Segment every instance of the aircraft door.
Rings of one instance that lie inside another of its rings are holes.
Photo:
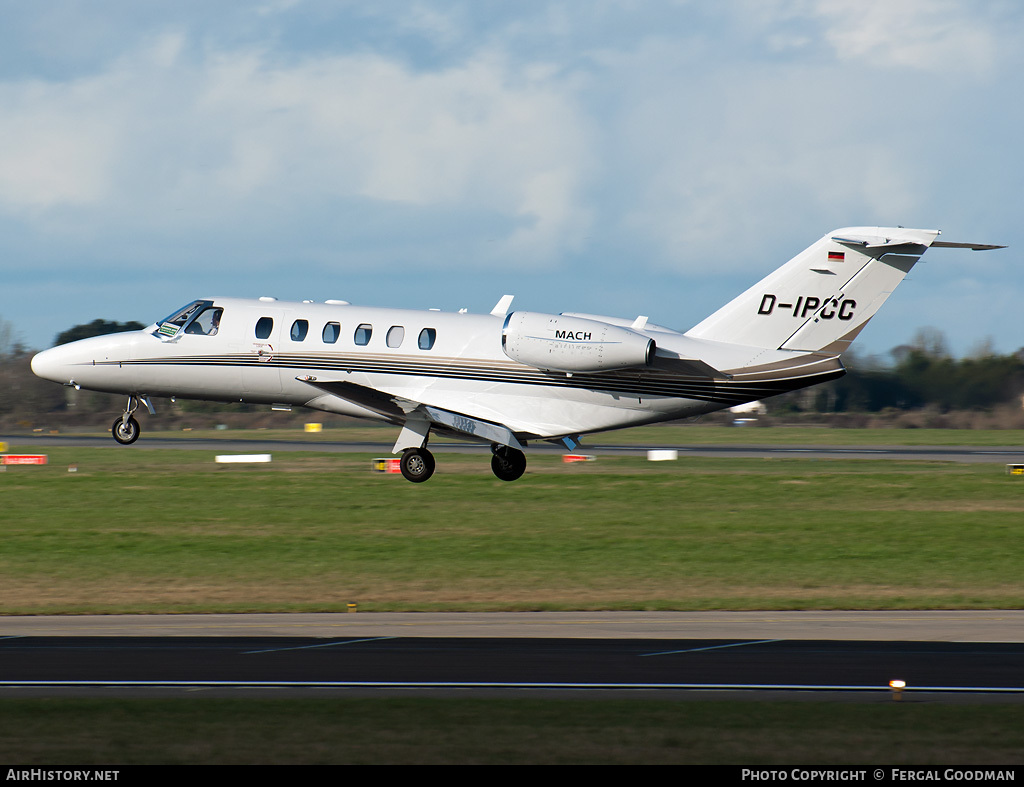
[[[281,349],[280,339],[285,316],[282,310],[269,308],[260,310],[244,329],[244,339],[241,348],[243,398],[259,401],[263,399],[272,400],[282,392],[280,369],[276,362],[276,357]]]
[[[203,309],[186,323],[170,345],[181,358],[192,362],[169,368],[174,380],[173,386],[177,386],[181,395],[204,396],[220,399],[230,392],[237,391],[240,384],[240,375],[238,367],[225,357],[226,350],[234,345],[233,336],[239,329],[238,316],[211,302],[205,302]]]

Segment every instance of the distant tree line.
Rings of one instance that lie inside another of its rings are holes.
[[[848,374],[828,384],[768,400],[769,412],[872,413],[889,410],[937,409],[941,412],[988,409],[1011,402],[1020,406],[1024,395],[1024,350],[1000,356],[986,343],[964,358],[953,358],[941,333],[934,329],[921,329],[910,344],[890,350],[889,362],[848,352],[843,358]],[[0,417],[4,422],[28,425],[51,413],[70,411],[77,417],[120,410],[123,396],[67,389],[34,376],[29,366],[34,352],[23,347],[10,323],[0,318]],[[73,326],[56,337],[55,345],[103,334],[144,328],[137,322],[121,323],[97,319],[87,324]],[[218,412],[241,409],[239,405],[182,401],[177,409],[188,412]]]
[[[0,319],[0,418],[31,419],[35,413],[46,413],[64,406],[65,396],[63,388],[36,377],[31,371],[31,359],[34,353],[26,348],[17,338],[13,325],[6,320]]]
[[[54,341],[54,347],[86,338],[108,334],[128,331],[141,330],[147,326],[135,321],[121,323],[99,319],[95,319],[90,323],[77,325],[59,334]]]
[[[49,413],[73,408],[76,413],[106,413],[124,398],[102,393],[71,390],[37,377],[31,372],[31,360],[36,351],[27,349],[17,338],[14,328],[8,321],[0,319],[0,416],[4,422],[25,427],[34,426],[39,419]],[[74,326],[55,337],[54,346],[93,336],[116,332],[141,329],[145,326],[137,322],[121,323],[97,319],[88,324]]]
[[[987,409],[1003,403],[1020,403],[1024,390],[1024,349],[1009,355],[996,354],[987,343],[965,358],[953,358],[941,333],[931,329],[922,329],[910,345],[901,346],[890,351],[891,363],[849,354],[843,358],[848,373],[842,378],[822,387],[815,398],[813,409],[822,412],[877,412],[888,409],[908,410],[931,407],[941,411]]]

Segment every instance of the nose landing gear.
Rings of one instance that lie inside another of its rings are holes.
[[[113,437],[119,444],[126,445],[134,443],[139,437],[141,431],[138,421],[132,416],[139,406],[140,401],[146,405],[151,414],[156,412],[148,396],[140,396],[130,395],[123,415],[114,421],[111,430]]]
[[[126,445],[133,443],[137,440],[140,434],[140,427],[136,419],[127,413],[115,420],[112,426],[112,434],[114,438],[119,444]]]

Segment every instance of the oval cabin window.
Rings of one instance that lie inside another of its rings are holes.
[[[266,339],[270,337],[273,330],[273,318],[267,317],[261,317],[256,324],[255,334],[258,339]]]
[[[354,340],[355,344],[359,346],[365,346],[369,343],[372,333],[372,325],[368,324],[361,324],[355,329]]]

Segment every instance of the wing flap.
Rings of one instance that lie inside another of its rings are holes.
[[[512,430],[503,425],[485,421],[462,414],[426,405],[421,405],[421,409],[432,423],[439,424],[466,435],[522,450],[523,446],[516,438]]]

